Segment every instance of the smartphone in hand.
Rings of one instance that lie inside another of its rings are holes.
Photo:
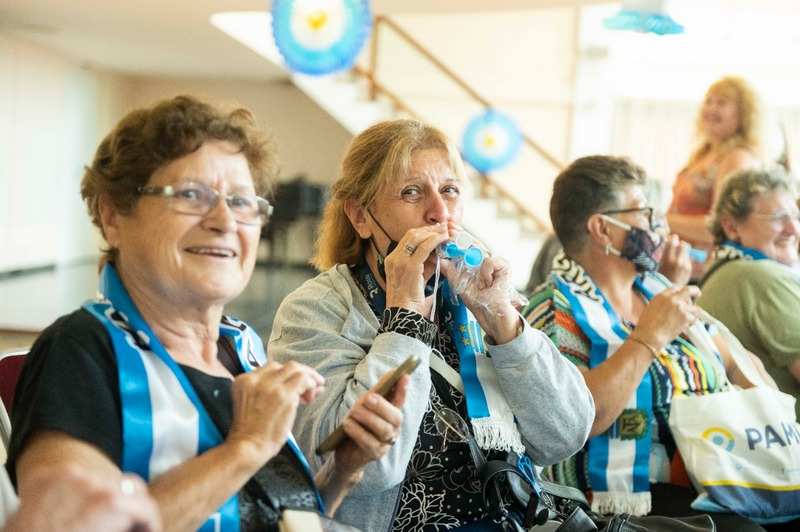
[[[387,398],[398,381],[405,375],[411,374],[417,367],[421,360],[419,356],[415,355],[411,355],[399,366],[383,375],[381,378],[370,391],[383,397]],[[334,450],[348,438],[341,424],[320,444],[316,450],[317,455],[321,455]]]

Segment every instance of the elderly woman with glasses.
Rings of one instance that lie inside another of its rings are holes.
[[[550,479],[582,489],[590,497],[593,510],[602,513],[658,514],[674,516],[687,515],[692,497],[668,423],[671,401],[676,395],[713,393],[725,389],[729,382],[750,386],[732,363],[728,349],[717,335],[711,337],[698,318],[700,312],[693,301],[700,293],[695,286],[676,287],[656,271],[663,240],[654,230],[653,209],[647,205],[644,192],[646,181],[645,171],[625,158],[593,156],[576,160],[556,178],[549,211],[555,231],[564,246],[564,253],[555,259],[551,279],[534,294],[524,312],[533,326],[546,332],[565,357],[580,369],[595,400],[596,414],[588,443],[579,453],[545,471]],[[707,353],[693,339],[701,337],[703,346],[716,345],[719,352]],[[737,530],[746,530],[750,523],[736,522]]]
[[[120,478],[124,471],[144,477],[161,513],[165,530],[277,530],[278,520],[290,519],[284,507],[316,520],[321,512],[333,513],[349,489],[361,478],[365,464],[385,454],[402,418],[405,382],[401,381],[388,400],[371,393],[356,399],[346,413],[348,441],[313,475],[290,433],[298,405],[310,403],[323,389],[324,377],[303,364],[268,362],[260,339],[247,324],[222,314],[224,305],[243,291],[252,274],[261,229],[268,220],[272,208],[263,195],[275,173],[275,151],[257,129],[250,113],[242,108],[227,114],[185,95],[128,114],[101,143],[82,181],[81,191],[93,220],[107,242],[99,283],[100,298],[59,319],[43,332],[31,349],[19,384],[12,414],[13,433],[7,466],[23,500],[39,472],[58,465],[72,466],[107,479]]]
[[[714,262],[701,283],[703,293],[697,303],[725,324],[748,349],[759,357],[781,390],[800,399],[800,273],[798,269],[798,238],[800,227],[795,187],[780,167],[767,170],[752,170],[740,172],[729,179],[721,193],[712,218],[711,228],[716,244]],[[800,400],[795,406],[800,416]]]
[[[363,481],[343,504],[337,517],[366,530],[384,531],[496,529],[493,511],[482,498],[478,469],[483,453],[489,458],[505,457],[508,450],[520,454],[526,449],[535,462],[545,464],[560,461],[582,447],[594,414],[592,399],[578,371],[563,360],[548,339],[521,319],[508,290],[509,270],[497,258],[485,256],[463,239],[467,235],[458,225],[464,216],[465,172],[457,149],[441,131],[411,119],[380,123],[357,135],[347,150],[324,217],[315,262],[321,273],[288,296],[278,310],[269,344],[269,353],[281,362],[296,361],[313,366],[329,383],[319,399],[320,406],[300,408],[295,428],[300,444],[312,450],[339,424],[361,393],[410,355],[418,355],[422,363],[411,376],[404,420],[395,446],[383,457],[366,468]],[[463,255],[463,265],[472,264],[473,279],[460,291],[467,272],[456,267],[455,255]],[[441,258],[442,244],[448,241],[449,258]]]

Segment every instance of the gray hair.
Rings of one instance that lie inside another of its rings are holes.
[[[645,186],[648,180],[644,170],[627,158],[608,156],[589,156],[577,159],[556,178],[550,203],[550,217],[556,234],[568,255],[574,256],[582,251],[588,237],[586,225],[588,218],[594,214],[619,207],[620,193],[629,186]]]
[[[737,172],[726,181],[715,205],[709,227],[714,239],[715,244],[718,245],[728,239],[722,225],[722,220],[727,217],[742,222],[752,213],[754,200],[758,195],[776,190],[784,190],[796,197],[796,188],[793,180],[781,166],[775,165],[768,168],[748,169]]]

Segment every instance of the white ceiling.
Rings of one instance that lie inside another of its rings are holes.
[[[110,70],[139,75],[159,75],[267,79],[285,76],[283,72],[209,24],[209,16],[215,12],[266,9],[269,0],[0,0],[0,31],[9,31],[25,39],[56,50],[93,68]],[[517,10],[602,2],[604,0],[373,0],[373,12],[384,14],[470,12],[495,10]]]

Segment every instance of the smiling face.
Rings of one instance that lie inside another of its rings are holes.
[[[220,201],[204,216],[178,213],[170,207],[169,198],[154,196],[141,196],[128,215],[115,213],[104,219],[104,229],[109,244],[119,250],[117,266],[122,274],[128,288],[153,293],[174,303],[207,306],[226,303],[238,295],[245,287],[253,271],[261,226],[237,223],[225,201]],[[175,186],[187,181],[205,184],[223,195],[235,193],[251,195],[255,193],[251,173],[246,158],[230,143],[210,140],[194,152],[164,165],[154,172],[147,185],[152,187]]]
[[[738,242],[747,247],[759,250],[770,258],[787,265],[795,265],[798,260],[798,235],[800,235],[800,224],[798,224],[798,209],[793,197],[788,191],[777,189],[756,195],[752,200],[752,212],[742,221],[729,219],[722,223],[726,234],[730,239]]]
[[[740,127],[740,122],[739,111],[735,95],[732,91],[718,90],[709,93],[704,100],[701,112],[701,123],[703,132],[709,139],[720,142],[732,137],[737,133]]]
[[[463,201],[461,195],[463,184],[450,166],[446,152],[439,149],[420,149],[412,154],[410,172],[380,189],[369,209],[388,234],[384,234],[371,217],[367,214],[365,227],[358,229],[362,238],[372,237],[376,242],[380,251],[384,254],[388,247],[390,238],[398,242],[409,229],[451,221],[460,224],[463,213]],[[432,254],[425,264],[424,275],[425,279],[429,279],[435,271],[435,258]]]

